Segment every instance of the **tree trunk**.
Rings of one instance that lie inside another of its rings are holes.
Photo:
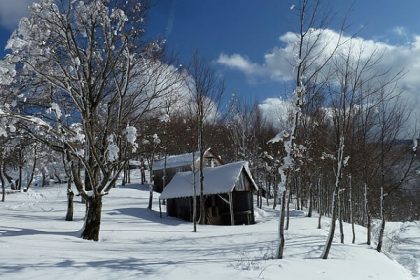
[[[320,229],[321,229],[321,224],[322,216],[321,209],[319,209],[318,224],[317,228]]]
[[[193,181],[193,222],[193,232],[197,232],[197,196],[196,179],[195,162],[195,154],[193,150],[192,157],[192,163]]]
[[[74,194],[72,190],[71,189],[71,181],[69,180],[67,192],[67,211],[65,219],[67,221],[73,221],[73,202]]]
[[[371,245],[371,218],[368,205],[368,193],[367,195],[368,188],[366,183],[365,182],[364,191],[365,208],[365,212],[367,220],[367,245]]]
[[[256,204],[257,202],[257,207],[260,208],[260,203],[259,205],[260,201],[260,194],[261,192],[259,188],[257,191],[257,199]]]
[[[150,209],[152,209],[153,199],[153,185],[151,184],[149,184],[149,198],[148,209],[152,210]]]
[[[281,205],[280,209],[280,213],[279,218],[280,218],[279,227],[279,244],[276,258],[279,259],[283,259],[285,241],[284,234],[285,214],[286,194],[287,190],[284,190],[282,193]]]
[[[380,252],[382,251],[383,241],[385,226],[385,218],[382,218],[381,221],[381,225],[379,234],[377,247],[377,251]]]
[[[229,200],[230,216],[231,224],[232,226],[235,225],[234,217],[233,204],[233,195],[231,191],[229,194]]]
[[[339,193],[338,198],[338,203],[339,221],[340,237],[340,241],[343,245],[344,243],[344,239],[343,222],[343,205],[341,196]]]
[[[352,226],[352,244],[355,244],[355,235],[354,218],[353,209],[352,192],[352,178],[353,177],[349,176],[349,199],[350,217],[350,222]]]
[[[203,140],[204,126],[203,128],[204,122],[204,115],[203,102],[204,101],[200,100],[199,108],[198,131],[198,149],[200,154],[199,163],[200,195],[200,224],[205,224],[206,222],[206,211],[205,207],[204,188],[204,176],[203,172],[204,164],[204,151]]]
[[[202,225],[206,223],[206,215],[205,206],[204,187],[204,176],[203,171],[202,160],[200,157],[200,170],[199,174],[200,184],[200,224],[202,224]]]
[[[344,156],[343,158],[344,150],[344,136],[340,136],[340,139],[337,154],[337,167],[335,184],[333,193],[331,211],[332,211],[331,218],[331,222],[329,234],[323,251],[321,257],[323,259],[327,259],[329,254],[329,253],[334,237],[337,215],[337,198],[339,199],[340,184],[341,174],[342,174],[341,169],[343,168],[343,164]]]
[[[308,212],[307,217],[312,217],[312,204],[313,196],[312,187],[312,183],[310,183],[309,190],[309,199],[308,197],[309,201]]]
[[[329,233],[324,250],[321,256],[322,259],[327,259],[329,254],[330,249],[333,241],[335,231],[337,214],[336,207],[335,203],[336,205],[337,194],[335,190],[334,190],[333,194],[332,205],[332,212],[330,229]]]
[[[278,197],[278,192],[277,187],[274,186],[277,186],[277,182],[276,175],[274,177],[273,192],[273,211],[276,208],[277,204],[277,199],[278,201],[277,195]]]
[[[385,223],[384,208],[384,191],[382,186],[381,189],[380,204],[380,208],[381,224],[379,234],[377,246],[377,248],[376,248],[378,252],[381,252],[383,244],[383,240],[385,227]]]
[[[35,172],[37,160],[37,151],[35,146],[34,151],[34,157],[33,168],[32,168],[30,176],[28,180],[27,185],[24,191],[26,192],[31,186],[32,184]]]
[[[286,211],[286,221],[285,230],[288,230],[289,229],[290,213],[290,204],[291,196],[292,198],[291,192],[287,192],[287,198],[286,202],[287,200]]]
[[[321,225],[322,213],[323,209],[322,208],[323,206],[322,201],[321,186],[320,181],[321,183],[321,178],[319,178],[318,181],[318,211],[319,215],[318,220],[318,229],[321,229]]]
[[[46,180],[47,176],[46,177],[45,171],[42,171],[42,179],[41,186],[42,188],[45,187],[46,184]]]
[[[5,200],[6,191],[5,190],[5,181],[3,176],[3,172],[2,170],[3,164],[0,164],[0,179],[2,187],[2,197],[1,201],[4,202]]]
[[[369,212],[367,215],[367,245],[371,245],[371,228],[372,230],[371,223],[371,217]]]
[[[101,219],[102,200],[102,196],[95,197],[88,197],[86,201],[86,207],[87,205],[86,213],[85,222],[83,230],[81,236],[84,239],[98,241],[99,239],[99,235]]]
[[[147,181],[146,180],[145,177],[146,179],[144,167],[141,167],[141,184],[143,184]]]
[[[145,171],[146,167],[144,161],[143,157],[142,159],[141,157],[140,164],[141,180],[141,184],[144,184],[146,181]]]
[[[167,152],[165,148],[164,164],[163,174],[162,179],[162,191],[163,189],[164,188],[165,188],[167,184],[166,180],[167,176]]]
[[[13,181],[13,178],[9,175],[7,173],[5,167],[5,163],[3,163],[2,168],[2,170],[4,177],[11,186],[11,190],[16,189],[16,187]]]
[[[84,182],[85,190],[87,191],[91,191],[93,190],[90,179],[89,178],[88,172],[85,167],[84,172]],[[95,164],[93,160],[93,156],[89,156],[89,153],[87,148],[85,152],[88,159],[87,158],[88,166],[94,166]],[[80,169],[83,167],[79,166],[79,170]],[[83,197],[82,198],[83,200]]]
[[[16,182],[16,186],[17,190],[21,190],[22,182],[22,170],[24,168],[20,165],[19,164],[18,171],[19,169],[18,176],[18,181]]]
[[[148,209],[152,210],[153,198],[154,180],[153,176],[153,172],[154,154],[154,150],[152,153],[151,161],[150,159],[149,171],[150,177],[149,182],[150,180],[149,187],[149,198]]]
[[[127,168],[125,164],[123,170],[123,175],[122,186],[125,186],[127,182]]]
[[[159,215],[161,219],[162,217],[162,209],[161,205],[162,205],[160,198],[159,200]]]
[[[296,210],[301,210],[300,203],[300,190],[299,185],[298,178],[295,178],[295,182],[296,198]]]

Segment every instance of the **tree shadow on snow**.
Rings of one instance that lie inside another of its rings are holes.
[[[95,267],[103,269],[104,268],[123,273],[126,277],[131,278],[134,276],[142,276],[159,273],[159,269],[158,268],[146,263],[143,260],[134,258],[120,258],[118,259],[107,259],[99,261],[81,261],[74,259],[66,259],[55,262],[53,260],[45,261],[41,261],[36,264],[36,270],[49,270],[53,268],[77,268],[80,270],[80,274],[76,274],[74,278],[78,279],[85,269]],[[28,268],[20,264],[14,265],[0,266],[0,272],[2,272],[2,276],[10,275],[10,278],[16,277],[16,274]]]
[[[150,189],[150,185],[148,184],[131,183],[130,183],[123,186],[124,185],[118,185],[117,188],[122,188],[133,189],[145,191],[149,191]]]
[[[15,227],[7,227],[3,226],[1,227],[0,228],[0,238],[3,237],[15,237],[20,236],[41,235],[54,235],[71,236],[79,238],[80,236],[81,231],[80,230],[76,231],[54,232],[56,231],[45,231]]]
[[[139,219],[138,223],[145,222],[151,222],[159,224],[171,225],[174,226],[182,224],[189,223],[187,222],[179,219],[168,217],[164,214],[166,213],[162,213],[162,218],[160,218],[159,213],[159,212],[153,210],[142,208],[122,208],[118,209],[114,209],[114,211],[106,213],[109,215],[125,215],[137,218]]]

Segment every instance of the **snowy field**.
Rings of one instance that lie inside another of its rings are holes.
[[[403,223],[399,222],[390,222],[386,224],[386,234],[384,238],[384,250],[389,257],[397,261],[410,271],[414,279],[420,279],[420,221],[415,221],[413,222],[407,222]]]
[[[401,242],[397,247],[391,247],[391,257],[407,265],[407,269],[385,255],[363,245],[351,245],[350,227],[346,224],[346,244],[333,244],[329,260],[319,259],[327,232],[327,219],[324,220],[324,229],[316,230],[317,218],[305,218],[300,211],[294,211],[290,223],[284,260],[271,260],[275,251],[277,232],[277,213],[269,208],[256,210],[258,224],[248,226],[198,226],[198,232],[194,234],[190,223],[167,217],[160,219],[156,200],[154,211],[147,210],[148,192],[144,186],[134,184],[114,189],[105,197],[99,243],[79,239],[79,231],[83,224],[84,204],[75,202],[75,222],[65,222],[66,192],[64,185],[31,190],[27,193],[15,193],[6,197],[6,202],[0,204],[0,279],[212,279],[286,279],[325,280],[366,279],[397,280],[412,279],[409,271],[417,271],[417,260],[420,256],[420,241],[419,224],[412,223],[417,236],[400,234]],[[364,229],[358,226],[356,243],[361,244],[365,240]]]

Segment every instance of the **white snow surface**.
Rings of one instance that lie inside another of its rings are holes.
[[[413,221],[411,222],[388,222],[386,223],[383,247],[383,251],[391,258],[395,260],[409,270],[414,279],[420,279],[420,221]],[[374,233],[378,234],[379,230],[379,221],[376,227],[374,227]]]
[[[246,226],[218,226],[198,225],[198,232],[192,232],[192,224],[164,215],[159,219],[156,194],[153,210],[147,210],[149,190],[144,186],[132,184],[124,187],[117,187],[104,197],[100,238],[99,242],[87,241],[79,238],[79,230],[83,226],[84,204],[75,200],[75,213],[73,222],[64,221],[66,202],[66,185],[58,185],[41,189],[31,189],[26,193],[16,193],[8,195],[5,202],[0,204],[0,271],[1,279],[159,279],[181,280],[188,279],[258,279],[363,280],[367,279],[396,280],[412,279],[407,271],[395,261],[365,245],[359,245],[365,241],[365,229],[356,226],[356,245],[351,245],[350,225],[345,224],[346,244],[339,244],[336,237],[328,260],[319,259],[327,233],[329,219],[324,219],[323,229],[316,229],[317,218],[306,218],[301,211],[293,211],[287,235],[284,260],[271,259],[277,246],[278,211],[264,206],[262,210],[255,208],[257,224]],[[406,252],[415,254],[419,252]]]
[[[233,190],[243,169],[247,173],[253,184],[255,190],[259,189],[253,180],[248,168],[248,162],[244,161],[239,161],[211,168],[209,167],[203,169],[204,181],[204,195],[228,193]],[[193,196],[193,189],[194,175],[192,171],[185,172],[180,172],[176,174],[162,192],[160,199],[188,197]],[[196,171],[195,182],[197,190],[199,189],[200,183],[199,173]],[[199,195],[199,191],[197,191],[197,195]]]
[[[173,155],[167,156],[166,161],[166,168],[173,168],[186,166],[190,166],[192,165],[193,153],[184,153],[186,154]],[[160,170],[164,169],[165,164],[165,160],[163,159],[159,159],[161,160],[156,160],[153,165],[153,170]],[[200,156],[200,155],[199,151],[195,151],[197,152],[194,152],[194,157],[195,161],[199,160]]]

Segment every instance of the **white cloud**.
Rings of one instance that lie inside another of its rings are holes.
[[[275,126],[273,127],[279,128],[284,127],[288,120],[288,116],[289,116],[293,106],[289,100],[278,98],[268,98],[264,100],[258,106],[261,111],[264,118],[269,122]]]
[[[28,13],[28,8],[32,2],[36,2],[33,0],[0,0],[0,25],[5,28],[10,30],[14,30],[17,26],[20,19]]]
[[[264,67],[261,66],[256,63],[251,63],[248,58],[242,56],[238,54],[228,55],[226,55],[222,53],[217,60],[217,63],[224,65],[232,69],[240,70],[241,71],[248,75],[259,75],[264,74],[265,70]]]
[[[336,58],[342,56],[346,56],[351,48],[354,61],[360,56],[361,60],[365,61],[374,53],[381,57],[379,62],[375,67],[375,71],[381,72],[390,69],[395,72],[402,71],[406,73],[399,82],[399,87],[404,90],[402,98],[414,109],[414,115],[420,116],[420,36],[413,36],[409,43],[401,45],[392,44],[385,42],[365,39],[360,37],[351,38],[347,36],[340,37],[340,34],[333,30],[327,29],[323,30],[313,30],[312,37],[308,40],[312,40],[320,35],[317,47],[313,51],[313,55],[309,58],[312,69],[318,66],[331,54],[338,40],[345,42],[336,53]],[[220,54],[218,61],[219,63],[240,71],[247,75],[247,77],[256,80],[260,80],[264,78],[276,81],[286,81],[293,80],[295,71],[294,67],[297,63],[296,51],[297,45],[297,35],[291,32],[288,32],[279,37],[280,46],[275,47],[263,55],[263,63],[256,63],[239,54],[227,55],[229,54]],[[393,31],[402,35],[406,30],[402,27],[398,27]],[[327,66],[324,70],[324,75],[327,75],[333,69]]]
[[[291,32],[287,32],[279,37],[281,45],[275,47],[263,55],[264,62],[260,64],[252,62],[247,58],[239,54],[226,55],[222,53],[217,60],[218,63],[243,72],[247,75],[264,76],[273,80],[282,81],[290,80],[294,78],[294,67],[297,63],[297,42],[298,38],[296,34]],[[346,36],[342,36],[333,30],[327,29],[321,30],[313,29],[303,47],[311,46],[311,41],[318,40],[318,42],[307,59],[314,68],[318,67],[328,57],[333,53],[338,42],[342,45],[336,53],[336,57],[347,54],[350,48],[352,48],[352,53],[355,57],[361,54],[361,59],[367,59],[373,51],[377,51],[378,53],[399,52],[401,47],[392,45],[382,42],[364,39],[359,37],[353,38]],[[387,58],[392,60],[392,56]]]

